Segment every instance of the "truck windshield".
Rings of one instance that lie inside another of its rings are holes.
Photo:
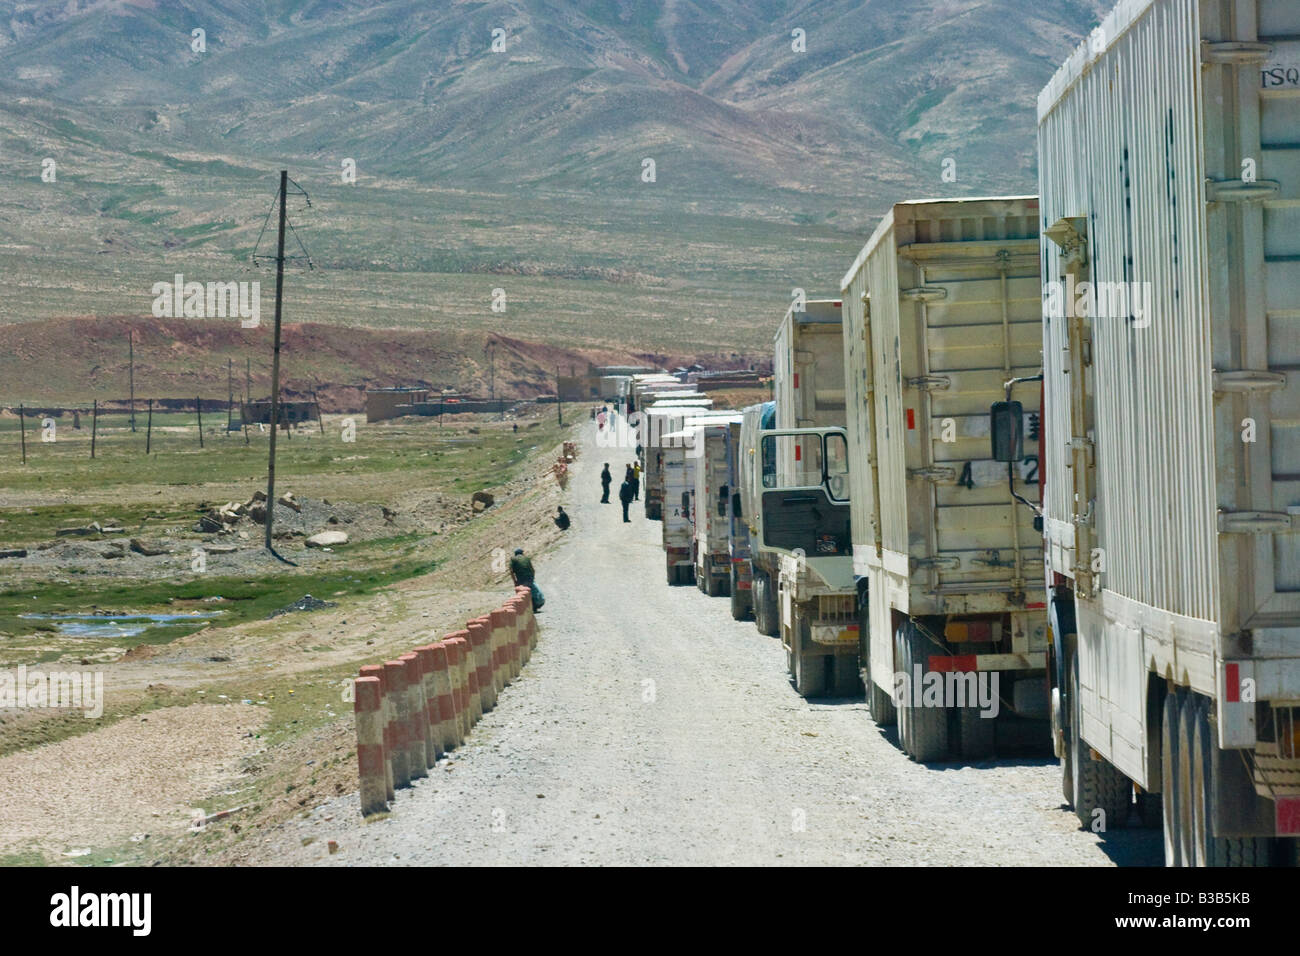
[[[763,463],[762,482],[764,488],[804,488],[825,486],[830,497],[836,501],[848,501],[848,460],[846,440],[842,434],[832,433],[824,436],[816,434],[764,436],[762,440]]]

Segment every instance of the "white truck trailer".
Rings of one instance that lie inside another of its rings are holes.
[[[1292,0],[1129,0],[1116,7],[1038,96],[1038,152],[1044,280],[1044,510],[1047,594],[1050,602],[1054,732],[1067,797],[1086,824],[1123,819],[1136,783],[1139,808],[1162,820],[1166,861],[1172,865],[1258,864],[1292,859],[1300,828],[1300,39],[1300,4]]]
[[[638,424],[639,439],[643,449],[643,468],[641,490],[646,519],[662,520],[666,500],[665,465],[681,457],[673,453],[681,449],[683,441],[680,433],[688,416],[708,411],[711,400],[656,401],[641,413]],[[693,491],[693,483],[675,491],[679,496],[682,489]]]
[[[862,669],[871,715],[882,726],[898,719],[901,748],[917,761],[987,757],[996,747],[997,716],[1004,710],[1042,721],[1048,714],[1045,682],[1046,612],[1038,582],[1042,575],[1041,539],[1030,510],[1017,504],[1016,495],[1037,494],[1036,442],[1030,437],[1015,463],[991,460],[988,406],[1009,393],[1020,399],[1030,435],[1037,425],[1041,336],[1037,201],[1031,197],[900,202],[888,212],[842,281],[853,542],[852,570],[858,585]]]
[[[733,429],[739,427],[743,417],[737,413],[723,413],[707,418],[689,418],[685,426],[694,432],[694,550],[695,580],[698,588],[709,596],[725,596],[731,593],[732,573],[730,547],[731,474],[734,444],[731,440]]]
[[[844,387],[839,300],[808,300],[802,309],[789,308],[774,339],[775,400],[770,416],[765,406],[747,408],[742,425],[742,444],[747,460],[742,488],[742,510],[749,528],[755,623],[761,633],[780,636],[796,689],[803,696],[850,696],[859,692],[857,616],[849,530],[846,435],[844,429]]]
[[[714,418],[727,418],[728,412],[715,413],[705,408],[682,408],[680,416],[670,414],[663,419],[664,423],[681,424],[680,429],[664,435],[656,445],[663,490],[661,517],[662,544],[666,558],[668,584],[686,584],[694,580],[695,570],[694,550],[696,515],[696,473],[701,464],[703,448],[702,424]]]

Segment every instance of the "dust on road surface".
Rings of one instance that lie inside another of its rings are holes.
[[[601,506],[598,474],[605,459],[617,475],[631,452],[599,448],[590,426],[565,499],[574,524],[560,548],[537,559],[538,580],[547,597],[537,650],[522,676],[475,728],[470,742],[409,790],[400,791],[391,816],[364,824],[355,794],[335,799],[263,838],[259,862],[308,864],[505,865],[572,864],[1160,865],[1159,830],[1119,829],[1103,837],[1081,829],[1074,814],[1062,808],[1057,762],[1039,757],[922,767],[897,749],[894,732],[877,729],[860,700],[803,701],[789,684],[780,643],[731,618],[728,600],[706,597],[694,588],[666,586],[659,522],[645,521],[641,502],[633,503],[633,523],[622,524],[618,501]],[[338,840],[339,853],[328,855],[327,840]]]

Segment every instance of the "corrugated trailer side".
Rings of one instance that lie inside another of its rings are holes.
[[[873,715],[890,722],[900,698],[897,675],[962,672],[998,684],[1013,710],[1024,717],[1046,717],[1045,665],[1046,617],[1036,586],[1042,575],[1041,539],[1030,512],[1013,495],[1036,497],[1038,382],[1041,341],[1036,199],[1031,197],[899,202],[884,219],[842,281],[848,429],[850,434],[854,572],[859,581],[861,651]],[[903,749],[918,759],[989,753],[995,745],[993,721],[974,716],[970,708],[955,704],[955,721],[904,699]],[[1009,394],[1023,405],[1026,437],[1021,458],[1012,465],[990,459],[988,406]]]
[[[1300,834],[1300,742],[1295,733],[1300,697],[1300,138],[1300,5],[1290,0],[1128,0],[1116,7],[1040,93],[1038,143],[1045,279],[1050,280],[1044,320],[1047,485],[1044,512],[1052,618],[1056,729],[1065,789],[1081,818],[1125,812],[1133,780],[1152,807],[1159,792],[1169,864],[1264,862],[1279,848],[1261,837]]]
[[[702,418],[687,418],[686,426],[696,431],[694,473],[695,494],[694,523],[694,550],[696,586],[710,596],[729,596],[732,577],[728,544],[728,522],[730,492],[728,460],[728,437],[732,423],[739,425],[740,415],[719,415],[713,420]]]

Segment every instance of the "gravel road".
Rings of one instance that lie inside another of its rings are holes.
[[[731,619],[727,601],[666,584],[657,522],[647,522],[636,502],[631,525],[621,523],[619,504],[600,505],[597,475],[606,456],[617,475],[630,453],[598,448],[588,433],[567,494],[573,525],[563,545],[536,560],[546,598],[539,647],[522,677],[475,729],[471,742],[412,789],[400,792],[389,818],[361,823],[355,794],[332,801],[264,838],[266,863],[455,865],[632,864],[1160,865],[1159,832],[1125,827],[1102,837],[1083,830],[1062,803],[1056,761],[1039,758],[928,766],[913,764],[897,747],[893,732],[876,729],[860,700],[803,701],[788,683],[779,642]],[[337,839],[341,852],[328,856],[324,843]]]

